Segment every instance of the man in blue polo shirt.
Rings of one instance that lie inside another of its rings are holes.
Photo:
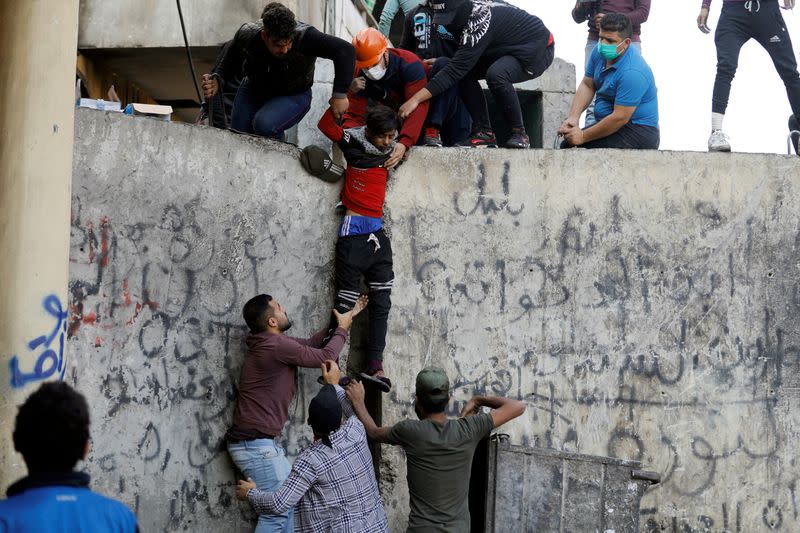
[[[586,67],[586,73],[576,92],[569,116],[562,124],[558,132],[565,139],[561,147],[644,149],[658,149],[659,141],[657,90],[652,72],[636,47],[631,47],[632,25],[627,15],[619,13],[608,13],[601,19],[598,46],[592,54]],[[596,95],[595,113],[596,123],[584,129],[579,127],[579,119]]]

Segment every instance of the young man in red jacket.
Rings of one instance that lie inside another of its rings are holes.
[[[382,228],[382,212],[389,172],[388,163],[400,141],[398,137],[399,121],[396,112],[386,106],[379,104],[367,110],[365,118],[366,125],[347,129],[337,124],[332,112],[328,110],[317,125],[323,133],[340,147],[347,162],[341,200],[346,210],[340,225],[336,247],[335,275],[337,288],[335,310],[343,314],[356,305],[363,277],[369,288],[368,306],[369,322],[366,371],[362,376],[370,380],[385,392],[390,389],[391,383],[384,375],[382,362],[391,300],[390,295],[394,279],[391,243]],[[301,160],[308,171],[318,176],[331,168],[329,156],[316,147],[308,147]],[[325,162],[321,164],[309,164],[309,152],[316,151]]]
[[[423,63],[416,55],[405,50],[389,48],[387,38],[374,28],[364,28],[357,33],[352,42],[356,55],[354,78],[348,94],[349,106],[343,119],[342,128],[346,129],[364,126],[366,114],[371,102],[382,104],[394,110],[398,109],[408,96],[426,85],[427,79]],[[405,120],[399,131],[397,142],[386,164],[386,168],[394,168],[402,159],[408,150],[417,143],[423,128],[428,111],[427,104]]]

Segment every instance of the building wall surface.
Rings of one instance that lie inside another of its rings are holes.
[[[183,47],[184,43],[176,3],[170,0],[146,0],[142,1],[122,0],[111,2],[100,0],[80,0],[80,24],[78,45],[80,49],[97,48]],[[194,47],[218,46],[229,40],[243,23],[259,19],[267,0],[182,0],[181,5],[190,45]],[[348,39],[365,24],[350,0],[283,0],[282,3],[291,9],[299,19],[324,31],[326,20],[330,26],[329,33]]]
[[[417,149],[391,180],[385,219],[393,244],[396,277],[385,364],[396,387],[383,399],[383,422],[389,424],[413,415],[413,377],[428,363],[444,366],[454,386],[453,415],[473,393],[508,395],[528,402],[527,414],[502,429],[514,443],[643,461],[646,469],[660,471],[663,481],[642,499],[642,531],[797,531],[797,466],[800,320],[800,222],[797,160],[780,156],[659,152]],[[88,396],[92,407],[94,449],[86,465],[96,489],[121,498],[137,511],[144,530],[247,530],[251,512],[233,498],[234,472],[220,441],[230,422],[244,349],[240,308],[251,295],[266,291],[280,300],[295,318],[294,334],[307,335],[325,323],[330,305],[337,188],[303,174],[293,147],[208,129],[80,110],[76,119],[70,278],[69,358],[66,378]],[[381,485],[393,531],[403,531],[408,508],[403,452],[382,446]],[[305,409],[316,388],[314,371],[305,371],[282,438],[291,457],[309,443]]]

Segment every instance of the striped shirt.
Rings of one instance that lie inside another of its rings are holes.
[[[347,421],[330,436],[331,448],[318,440],[302,452],[295,461],[288,477],[277,491],[269,492],[252,489],[248,492],[248,499],[258,514],[280,514],[295,506],[294,532],[307,533],[339,532],[346,533],[388,533],[388,524],[376,481],[364,427],[355,415],[342,387],[335,385]]]

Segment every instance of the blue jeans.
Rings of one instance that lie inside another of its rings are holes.
[[[273,439],[257,439],[228,444],[228,451],[232,460],[239,470],[247,477],[253,480],[258,489],[271,492],[277,490],[288,476],[291,468],[283,449],[275,444]],[[254,533],[293,533],[293,508],[281,515],[259,515],[258,522]]]
[[[237,91],[233,106],[231,120],[231,128],[237,131],[283,140],[285,130],[295,125],[306,115],[310,108],[312,96],[311,89],[299,94],[266,98],[261,91],[251,86],[249,80],[245,79]]]
[[[427,117],[427,123],[435,125],[439,127],[444,146],[453,146],[469,138],[471,132],[472,120],[471,116],[460,96],[458,85],[457,84],[446,91],[432,98]],[[448,64],[450,59],[446,57],[441,57],[436,60],[428,76],[431,78]]]

